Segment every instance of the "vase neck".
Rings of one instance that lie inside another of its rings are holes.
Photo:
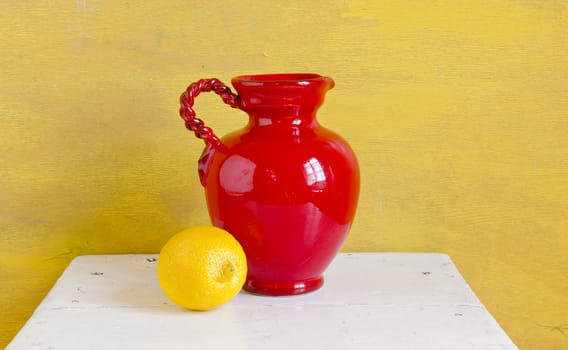
[[[249,126],[253,128],[289,128],[298,129],[313,128],[318,126],[315,113],[311,114],[307,114],[296,116],[269,116],[257,115],[249,114]]]
[[[335,85],[331,78],[321,76],[317,74],[271,74],[269,75],[258,75],[240,76],[233,79],[232,83],[240,96],[241,102],[240,108],[251,116],[251,121],[260,126],[283,122],[288,123],[310,123],[314,122],[316,110],[322,105],[326,92]]]

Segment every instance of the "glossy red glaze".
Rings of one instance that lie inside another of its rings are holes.
[[[350,228],[355,213],[359,190],[359,171],[354,153],[341,137],[320,125],[316,119],[316,111],[323,102],[325,93],[335,85],[332,79],[314,74],[273,74],[235,77],[232,82],[238,93],[237,99],[231,97],[232,104],[248,113],[250,122],[244,128],[217,139],[214,134],[203,133],[207,146],[199,162],[200,177],[205,189],[207,203],[212,223],[232,233],[242,245],[247,256],[249,274],[244,288],[250,292],[269,295],[287,295],[305,293],[319,288],[323,283],[322,274],[340,248]],[[196,128],[205,128],[199,119],[197,127],[189,128],[199,134]],[[207,137],[214,141],[209,143]]]

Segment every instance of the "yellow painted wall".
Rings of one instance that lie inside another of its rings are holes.
[[[16,1],[0,1],[0,347],[6,344],[17,332],[69,262],[77,254],[156,252],[170,235],[190,225],[208,223],[203,193],[197,178],[196,161],[203,145],[185,130],[177,114],[179,93],[193,80],[215,76],[226,81],[238,74],[295,71],[311,71],[332,76],[337,82],[320,113],[320,121],[349,139],[361,162],[362,188],[358,216],[343,251],[435,251],[449,253],[480,298],[521,349],[568,349],[568,2],[558,0],[416,1],[192,1],[58,0]],[[246,116],[223,105],[216,96],[200,96],[196,108],[220,135],[245,124]]]

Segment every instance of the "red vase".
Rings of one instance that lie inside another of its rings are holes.
[[[310,292],[322,286],[324,271],[336,255],[345,239],[354,218],[359,192],[359,172],[356,158],[350,147],[340,136],[320,125],[316,119],[316,112],[323,102],[325,93],[335,85],[332,79],[315,74],[273,74],[235,77],[232,81],[238,95],[217,79],[204,79],[190,85],[182,95],[180,113],[187,128],[207,143],[198,164],[199,176],[205,191],[210,218],[213,224],[232,233],[244,248],[248,263],[248,275],[244,288],[253,293],[269,295],[289,295]],[[249,122],[244,128],[231,133],[220,139],[196,117],[193,109],[194,97],[203,91],[213,91],[222,97],[224,102],[249,114]]]

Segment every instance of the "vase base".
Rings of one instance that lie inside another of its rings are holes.
[[[250,293],[271,296],[280,296],[304,294],[317,290],[322,286],[324,281],[323,277],[319,277],[317,278],[299,281],[267,281],[248,279],[247,280],[243,288]]]

